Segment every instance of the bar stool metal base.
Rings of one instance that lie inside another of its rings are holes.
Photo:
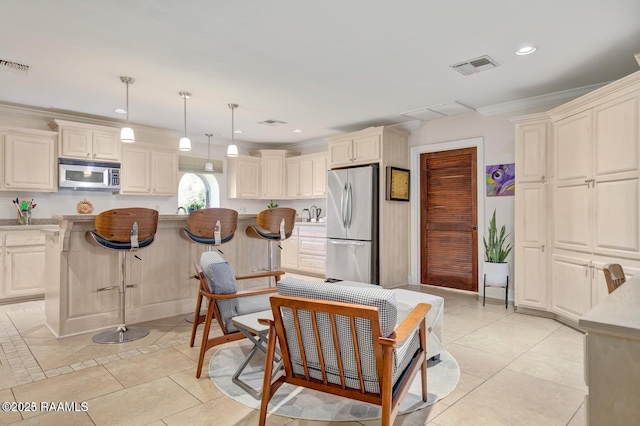
[[[102,344],[123,343],[134,341],[143,338],[149,334],[149,330],[143,327],[131,326],[119,326],[113,329],[103,331],[93,336],[93,342]]]

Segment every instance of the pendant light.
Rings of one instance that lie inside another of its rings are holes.
[[[207,162],[205,165],[204,170],[208,172],[213,172],[213,165],[210,159],[210,146],[211,136],[212,138],[213,134],[206,134],[204,135],[208,137],[208,153]]]
[[[125,76],[121,76],[120,79],[122,82],[126,84],[126,126],[121,129],[121,142],[126,143],[133,143],[135,140],[134,133],[133,129],[129,127],[129,85],[134,83],[134,78],[129,77]]]
[[[228,105],[232,112],[232,142],[228,147],[227,152],[227,156],[230,157],[236,157],[238,154],[238,148],[236,144],[235,146],[234,136],[235,132],[234,125],[234,110],[239,106],[238,104],[230,103]]]
[[[186,112],[186,100],[191,97],[191,93],[185,92],[179,92],[179,94],[184,100],[184,137],[181,138],[179,142],[179,151],[191,151],[191,142],[187,135]]]

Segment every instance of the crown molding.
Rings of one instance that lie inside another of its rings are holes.
[[[536,107],[561,104],[567,102],[591,92],[609,83],[605,82],[573,89],[566,90],[552,93],[493,105],[477,108],[477,112],[484,116],[489,116],[512,112],[519,111]]]

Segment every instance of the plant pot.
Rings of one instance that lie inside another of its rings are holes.
[[[510,265],[508,262],[500,263],[486,262],[486,260],[483,264],[483,270],[484,278],[486,286],[499,287],[505,287],[507,284],[507,277],[510,277]]]

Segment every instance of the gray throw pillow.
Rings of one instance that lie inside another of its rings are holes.
[[[208,265],[204,272],[205,272],[211,293],[220,294],[237,293],[237,284],[233,270],[227,261],[220,263],[212,263]]]

